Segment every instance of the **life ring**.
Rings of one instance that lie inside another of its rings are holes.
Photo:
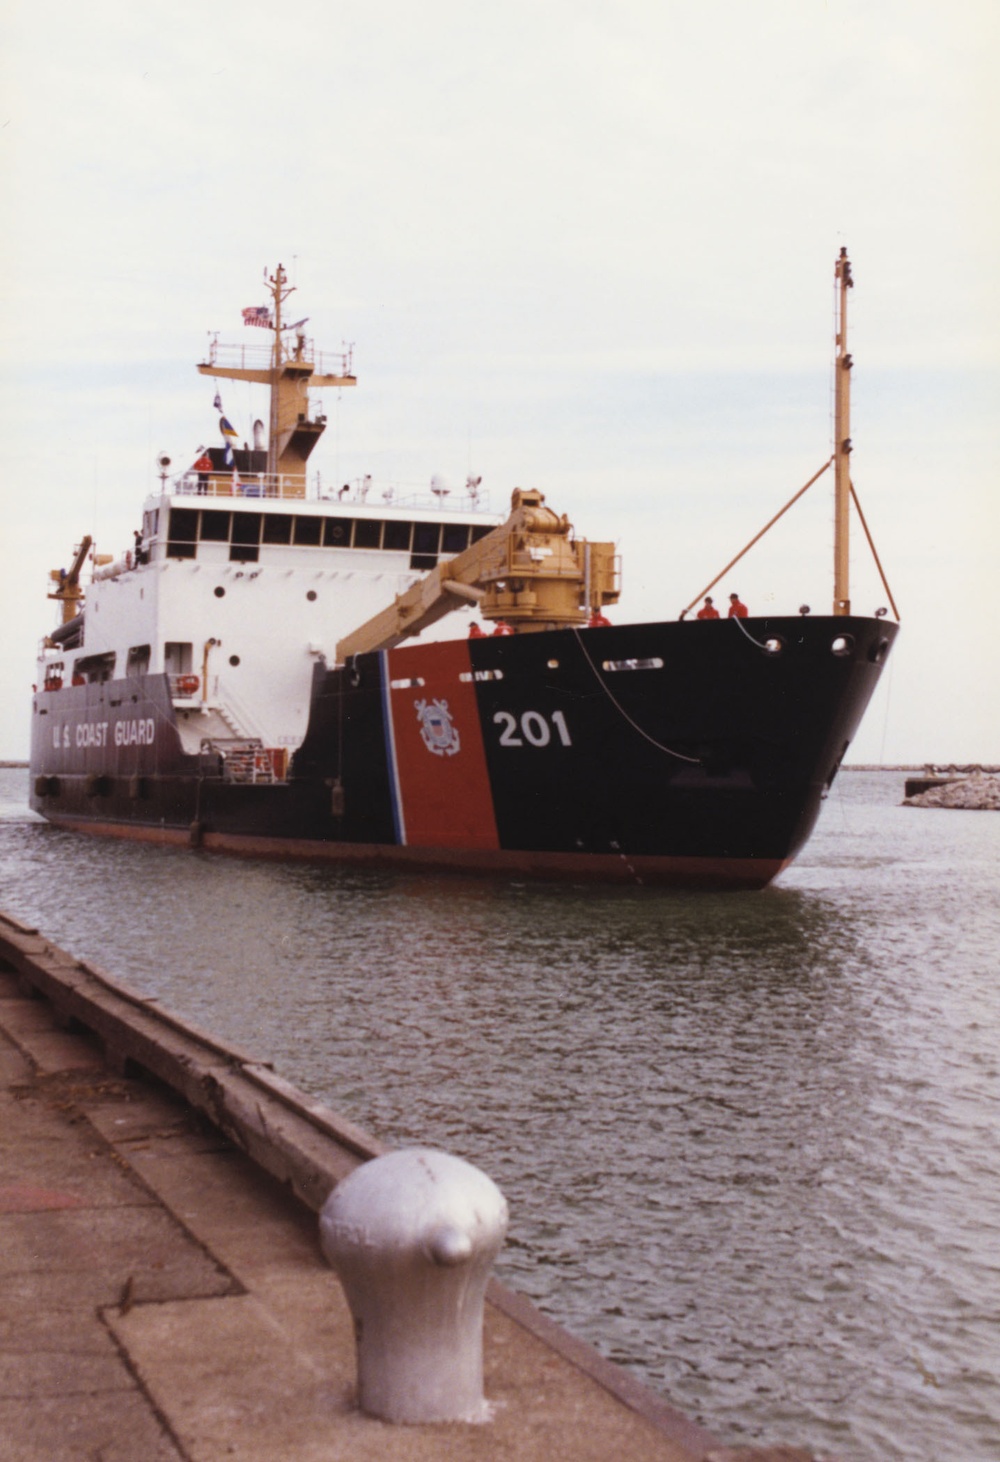
[[[176,683],[177,687],[177,692],[181,694],[192,695],[198,692],[200,684],[199,676],[192,674],[178,676]]]

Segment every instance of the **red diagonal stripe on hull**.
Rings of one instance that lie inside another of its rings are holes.
[[[449,641],[414,649],[388,652],[391,708],[399,789],[407,844],[416,847],[447,847],[461,849],[497,849],[499,843],[468,648],[465,641]],[[423,685],[406,684],[419,677]]]

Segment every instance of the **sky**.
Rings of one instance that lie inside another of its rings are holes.
[[[902,619],[901,635],[849,762],[1000,762],[1000,682],[996,606],[1000,285],[997,280],[1000,11],[986,0],[641,0],[369,1],[357,7],[305,0],[288,12],[256,3],[8,1],[0,27],[4,382],[0,405],[0,758],[27,755],[36,645],[57,620],[47,582],[85,532],[115,555],[129,547],[162,450],[178,462],[218,439],[213,383],[195,373],[210,331],[238,341],[242,307],[263,302],[262,270],[285,263],[318,346],[353,344],[358,389],[325,401],[331,424],[312,462],[330,482],[362,475],[412,487],[479,474],[498,514],[515,486],[536,487],[587,536],[618,543],[625,587],[614,621],[673,619],[828,458],[832,446],[833,264],[842,246],[851,253],[852,475]],[[737,590],[753,612],[827,611],[832,598],[832,473],[828,473],[715,591]],[[858,530],[853,546],[853,606],[866,613],[888,601]],[[226,410],[245,437],[258,404],[222,382]]]

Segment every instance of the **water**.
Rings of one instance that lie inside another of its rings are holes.
[[[438,1144],[477,1163],[499,1182],[512,1204],[512,1228],[499,1276],[729,1441],[787,1440],[855,1462],[995,1462],[1000,1455],[1000,1185],[995,1154],[1000,1085],[998,980],[1000,816],[900,808],[901,773],[842,773],[803,859],[766,893],[722,895],[586,889],[280,865],[82,838],[27,819],[25,771],[0,771],[0,908],[37,924],[57,943],[158,996],[171,1008],[273,1060],[279,1072],[392,1144]]]

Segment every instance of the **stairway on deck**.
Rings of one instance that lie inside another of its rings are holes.
[[[273,763],[261,739],[244,734],[229,710],[218,705],[195,711],[178,711],[177,724],[183,751],[191,755],[216,754],[222,758],[222,773],[225,781],[241,783],[270,784],[276,781]]]

